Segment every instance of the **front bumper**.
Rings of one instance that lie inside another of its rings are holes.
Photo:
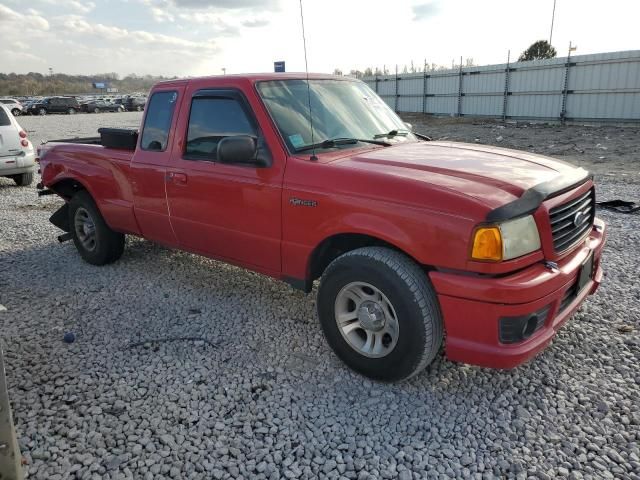
[[[429,274],[436,290],[443,316],[446,335],[445,344],[445,354],[450,360],[494,368],[513,368],[529,360],[546,347],[559,329],[571,316],[588,296],[596,291],[602,279],[601,255],[606,239],[606,228],[604,222],[596,218],[593,228],[583,245],[558,262],[558,268],[553,270],[541,263],[535,264],[511,275],[491,278],[435,271]],[[524,341],[513,344],[502,344],[499,339],[499,318],[527,315],[545,308],[549,309],[544,325]],[[593,252],[593,276],[579,292],[575,291],[581,267]]]

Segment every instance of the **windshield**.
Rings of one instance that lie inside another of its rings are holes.
[[[307,80],[280,80],[259,82],[257,88],[276,125],[291,151],[296,151],[310,145],[333,139],[378,139],[396,143],[409,140],[415,140],[415,136],[409,132],[404,122],[364,83],[357,81],[331,80],[315,80],[311,79],[307,90]],[[326,143],[331,147],[318,147],[319,151],[328,148],[352,148],[359,145],[355,143]],[[313,126],[313,140],[309,119],[309,96],[310,94]]]

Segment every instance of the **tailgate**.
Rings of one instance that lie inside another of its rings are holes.
[[[13,156],[19,155],[21,152],[20,138],[16,129],[12,124],[5,126],[0,126],[0,157]]]

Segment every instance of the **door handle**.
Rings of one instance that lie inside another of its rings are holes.
[[[187,175],[183,173],[173,172],[168,172],[166,175],[166,180],[179,185],[183,185],[187,184]]]

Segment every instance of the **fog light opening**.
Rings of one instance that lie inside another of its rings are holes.
[[[538,317],[535,313],[534,315],[530,316],[526,323],[522,332],[522,338],[524,339],[528,338],[536,331],[538,324]]]

